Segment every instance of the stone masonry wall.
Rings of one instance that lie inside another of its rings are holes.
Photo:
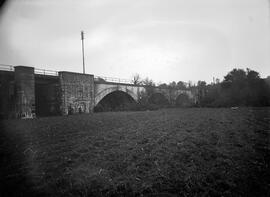
[[[15,116],[15,96],[14,92],[15,86],[14,76],[14,72],[6,71],[0,71],[0,119],[14,118]]]
[[[15,108],[16,114],[15,116],[19,118],[31,118],[35,117],[35,87],[34,68],[32,67],[20,66],[16,66],[15,69],[15,89],[16,103]]]
[[[76,73],[68,72],[59,72],[60,85],[61,93],[61,105],[60,109],[62,114],[64,115],[76,113],[91,113],[94,107],[94,75]]]

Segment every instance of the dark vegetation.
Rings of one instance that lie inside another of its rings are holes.
[[[269,141],[270,117],[269,108],[239,108],[235,110],[220,108],[182,108],[180,109],[166,109],[155,111],[133,112],[113,112],[42,118],[29,120],[6,120],[1,122],[0,131],[0,196],[253,196],[270,196]]]
[[[265,79],[260,78],[260,76],[258,72],[248,69],[244,70],[240,69],[234,69],[225,76],[223,81],[214,83],[207,85],[204,81],[199,81],[197,85],[198,97],[198,101],[197,105],[202,107],[206,106],[211,107],[221,107],[244,106],[270,106],[270,76]]]

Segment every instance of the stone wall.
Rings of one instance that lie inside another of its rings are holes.
[[[61,97],[61,105],[60,109],[62,114],[64,115],[76,113],[88,113],[93,111],[94,105],[94,75],[76,73],[70,72],[59,72],[60,85]]]
[[[0,119],[4,119],[11,118],[15,116],[15,93],[14,91],[15,89],[14,72],[10,71],[0,71]]]
[[[19,118],[31,118],[35,116],[35,84],[34,69],[33,67],[17,66],[15,68],[15,95],[16,99],[15,110],[15,116]]]

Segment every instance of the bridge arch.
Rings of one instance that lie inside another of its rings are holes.
[[[117,91],[126,93],[128,95],[136,102],[137,102],[137,95],[127,88],[119,86],[117,87],[111,87],[104,89],[103,90],[96,94],[95,99],[95,105],[96,107],[98,103],[106,96],[114,92],[118,92]]]
[[[99,103],[98,102],[94,108],[94,112],[117,111],[124,111],[128,110],[133,109],[134,106],[136,106],[136,102],[133,97],[129,94],[123,91],[115,90],[117,91],[113,91],[102,98]]]
[[[175,105],[178,107],[188,107],[190,106],[192,102],[190,96],[187,94],[183,92],[183,93],[178,94],[178,95],[175,100]]]
[[[187,96],[190,100],[194,98],[194,96],[190,90],[178,90],[177,89],[176,93],[175,97],[176,95],[175,99],[177,99],[177,97],[179,97],[181,95],[187,95]]]
[[[162,105],[166,105],[170,103],[170,100],[168,95],[163,92],[159,91],[155,92],[153,92],[148,98],[148,102],[154,104]]]

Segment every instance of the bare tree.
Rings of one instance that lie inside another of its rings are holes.
[[[141,78],[139,74],[137,73],[133,75],[132,80],[133,84],[138,85],[142,84],[141,83]]]
[[[143,86],[144,85],[149,86],[155,86],[155,84],[153,80],[152,80],[147,77],[142,81]]]

